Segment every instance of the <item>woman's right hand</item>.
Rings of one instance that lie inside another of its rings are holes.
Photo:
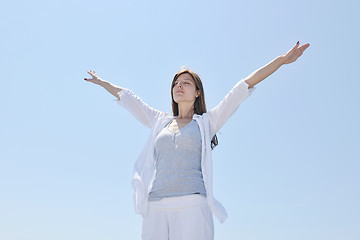
[[[98,85],[100,84],[102,80],[95,72],[95,71],[90,70],[90,71],[87,72],[93,77],[91,79],[87,78],[84,78],[85,81],[91,82],[95,84],[99,84]]]

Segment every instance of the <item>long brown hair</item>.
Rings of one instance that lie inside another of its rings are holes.
[[[195,89],[200,91],[200,95],[195,99],[194,106],[194,113],[200,115],[201,115],[206,112],[206,107],[204,93],[202,82],[200,78],[197,74],[192,71],[188,69],[185,69],[181,70],[177,73],[175,75],[172,82],[171,87],[172,106],[173,116],[178,116],[179,112],[178,108],[178,104],[174,101],[173,93],[173,89],[175,85],[175,81],[177,80],[180,75],[187,73],[191,75],[196,87],[197,88]]]
[[[201,79],[200,79],[199,75],[189,69],[183,69],[176,73],[172,81],[171,88],[172,108],[173,116],[178,116],[179,112],[178,108],[178,104],[174,101],[173,93],[173,89],[175,85],[175,81],[177,80],[179,76],[186,73],[190,74],[192,78],[194,81],[196,89],[200,91],[200,95],[195,99],[194,104],[194,113],[200,115],[201,115],[206,112],[207,112],[206,107],[205,100],[204,91]],[[212,137],[211,144],[211,149],[218,145],[218,142],[216,134]]]

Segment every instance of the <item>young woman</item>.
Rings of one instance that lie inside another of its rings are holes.
[[[179,71],[174,77],[171,86],[172,106],[173,116],[150,107],[145,103],[130,90],[116,86],[103,80],[93,71],[88,71],[92,78],[84,78],[84,80],[100,85],[117,98],[116,101],[125,108],[140,122],[151,129],[151,134],[134,167],[134,177],[132,183],[134,190],[135,211],[143,216],[142,240],[210,240],[214,239],[213,214],[221,222],[225,221],[227,217],[226,209],[213,197],[212,182],[212,164],[211,151],[217,144],[216,134],[224,124],[233,114],[241,103],[256,90],[254,86],[276,71],[280,66],[294,62],[301,56],[309,44],[300,46],[298,41],[295,46],[285,54],[278,57],[263,67],[257,70],[244,79],[238,82],[217,106],[209,111],[206,110],[203,86],[199,76],[195,73],[187,69]]]

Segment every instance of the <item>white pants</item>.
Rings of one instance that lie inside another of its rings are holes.
[[[164,198],[158,201],[149,201],[149,209],[148,216],[143,218],[142,237],[143,240],[213,240],[214,236],[214,232],[213,217],[210,209],[208,206],[206,197],[198,194],[184,196],[178,197]]]

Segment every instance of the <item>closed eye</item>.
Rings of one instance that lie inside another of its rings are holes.
[[[190,82],[183,82],[183,84],[190,84]],[[179,82],[175,82],[174,85],[180,84],[179,83]]]

